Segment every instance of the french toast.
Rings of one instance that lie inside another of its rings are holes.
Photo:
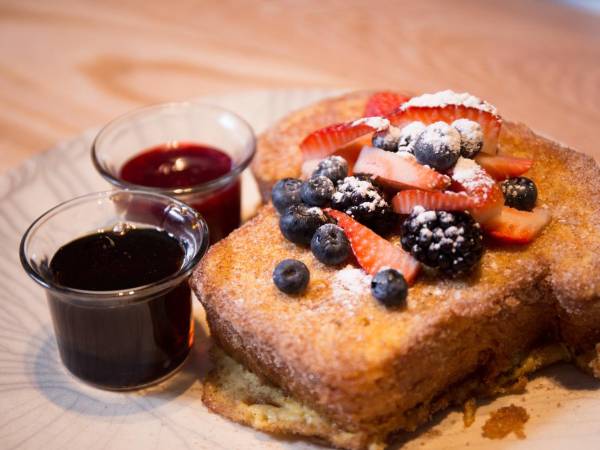
[[[494,395],[529,371],[559,360],[572,360],[582,369],[600,379],[600,214],[600,170],[593,159],[533,134],[525,125],[504,121],[499,138],[499,153],[536,160],[529,174],[539,188],[538,203],[551,211],[552,220],[539,237],[527,246],[489,244],[477,270],[466,277],[443,280],[425,271],[411,288],[404,309],[387,309],[370,296],[370,277],[352,264],[343,268],[327,266],[315,259],[309,250],[286,240],[279,231],[277,211],[269,204],[256,217],[211,248],[193,275],[192,286],[205,309],[213,338],[220,347],[255,376],[217,350],[216,368],[205,386],[204,401],[210,408],[232,419],[267,431],[315,436],[344,449],[382,448],[394,432],[414,429],[436,411],[475,395]],[[267,132],[259,141],[259,157],[254,165],[264,192],[277,178],[300,175],[302,161],[298,142],[318,126],[360,117],[369,93],[357,93],[324,102],[295,113]],[[272,281],[273,267],[286,257],[302,261],[310,270],[310,284],[302,296],[289,296],[279,291]],[[279,408],[291,401],[298,412],[295,420],[283,420],[276,413],[257,413],[256,403]],[[233,389],[235,374],[242,380]],[[326,119],[317,117],[324,110]]]

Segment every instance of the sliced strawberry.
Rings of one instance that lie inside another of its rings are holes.
[[[364,147],[361,152],[354,166],[354,172],[373,175],[381,184],[394,189],[413,188],[428,190],[434,190],[446,188],[450,183],[450,179],[446,176],[441,174],[426,166],[419,164],[412,155],[405,153],[396,153],[390,152],[374,147]]]
[[[476,204],[475,200],[463,192],[458,193],[452,192],[440,192],[436,191],[432,192],[419,190],[405,190],[396,194],[392,201],[392,205],[395,212],[401,214],[410,214],[415,206],[421,205],[428,210],[463,211],[474,207]]]
[[[458,186],[460,190],[465,192],[475,203],[469,210],[477,222],[483,223],[499,214],[504,202],[503,194],[500,188],[493,178],[482,168],[478,165],[475,161],[460,157],[452,171],[451,176],[454,187]]]
[[[374,275],[380,270],[385,267],[393,268],[401,272],[408,283],[411,285],[419,271],[420,266],[419,262],[397,245],[395,245],[378,235],[365,226],[357,222],[345,213],[329,208],[325,210],[329,215],[337,220],[338,224],[344,231],[350,242],[354,254],[360,266],[369,274]]]
[[[302,152],[304,160],[323,159],[342,147],[362,136],[369,133],[386,129],[389,125],[389,121],[382,117],[368,117],[354,121],[335,124],[317,130],[308,135],[300,144],[300,148]]]
[[[420,121],[427,125],[438,121],[442,121],[449,124],[458,119],[464,118],[477,122],[481,125],[484,136],[483,152],[494,155],[497,153],[497,148],[498,136],[501,128],[502,120],[498,115],[492,113],[478,108],[459,105],[450,104],[443,106],[402,106],[387,116],[391,124],[398,127],[402,127],[414,121]]]
[[[475,157],[475,161],[482,167],[495,179],[501,181],[511,177],[513,177],[521,175],[529,170],[533,164],[533,160],[523,158],[519,158],[505,155],[491,155],[480,153]]]
[[[551,216],[548,210],[541,208],[536,208],[530,212],[528,211],[523,211],[504,206],[500,214],[483,224],[484,230],[493,237],[504,242],[516,244],[526,244],[532,242],[541,232],[545,226],[549,223]]]
[[[405,102],[409,100],[410,97],[395,92],[385,91],[381,91],[373,94],[368,100],[365,108],[364,117],[379,116],[385,116],[393,111]]]

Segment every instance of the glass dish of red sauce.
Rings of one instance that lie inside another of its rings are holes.
[[[103,128],[97,136],[92,147],[92,160],[99,173],[117,188],[147,190],[171,196],[190,205],[204,217],[210,230],[210,242],[214,244],[239,226],[241,219],[241,172],[250,164],[255,152],[255,137],[252,128],[240,117],[225,109],[196,102],[182,102],[153,106],[137,110],[118,118]]]

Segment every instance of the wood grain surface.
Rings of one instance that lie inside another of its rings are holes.
[[[526,122],[536,130],[600,158],[599,132],[600,114],[600,17],[548,0],[512,0],[496,1],[462,0],[397,1],[371,0],[238,1],[80,0],[0,0],[0,172],[4,172],[30,156],[93,125],[101,124],[128,110],[144,104],[208,94],[253,89],[301,87],[398,88],[419,92],[447,88],[470,91],[496,104],[505,117]]]

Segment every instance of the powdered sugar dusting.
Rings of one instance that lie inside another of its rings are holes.
[[[332,288],[334,300],[339,301],[347,307],[354,307],[357,299],[370,292],[370,288],[372,277],[361,269],[349,265],[344,268],[336,272],[332,280]]]
[[[399,131],[398,142],[398,151],[412,152],[415,142],[418,137],[423,131],[425,129],[425,125],[421,122],[417,121],[414,121],[405,126]]]
[[[460,154],[461,140],[461,134],[455,129],[444,122],[440,121],[427,126],[424,131],[420,134],[419,139],[431,145],[431,147],[434,153],[446,152],[450,152],[456,155]]]
[[[460,133],[461,141],[461,146],[466,153],[464,156],[472,157],[480,151],[483,145],[484,136],[481,125],[477,122],[465,118],[454,121],[451,125]]]
[[[412,98],[403,104],[401,108],[406,109],[411,106],[443,107],[449,105],[461,105],[474,108],[494,114],[498,114],[496,108],[492,105],[468,93],[457,93],[450,90],[446,90],[431,94],[425,94]]]
[[[460,156],[452,172],[452,179],[461,185],[468,193],[473,192],[483,193],[491,190],[495,183],[493,179],[489,177],[485,170],[474,161]]]
[[[364,124],[376,130],[376,131],[380,131],[385,130],[389,128],[390,124],[389,120],[383,117],[374,116],[372,117],[367,117],[356,120],[352,122],[351,126],[356,126]]]
[[[333,200],[336,202],[342,202],[345,195],[356,195],[361,198],[365,198],[369,200],[361,202],[359,206],[373,212],[378,208],[383,208],[388,206],[386,201],[377,190],[370,181],[361,179],[353,176],[351,177],[347,177],[342,181],[338,183],[337,190],[333,195]],[[352,215],[352,211],[347,209],[346,213]]]

